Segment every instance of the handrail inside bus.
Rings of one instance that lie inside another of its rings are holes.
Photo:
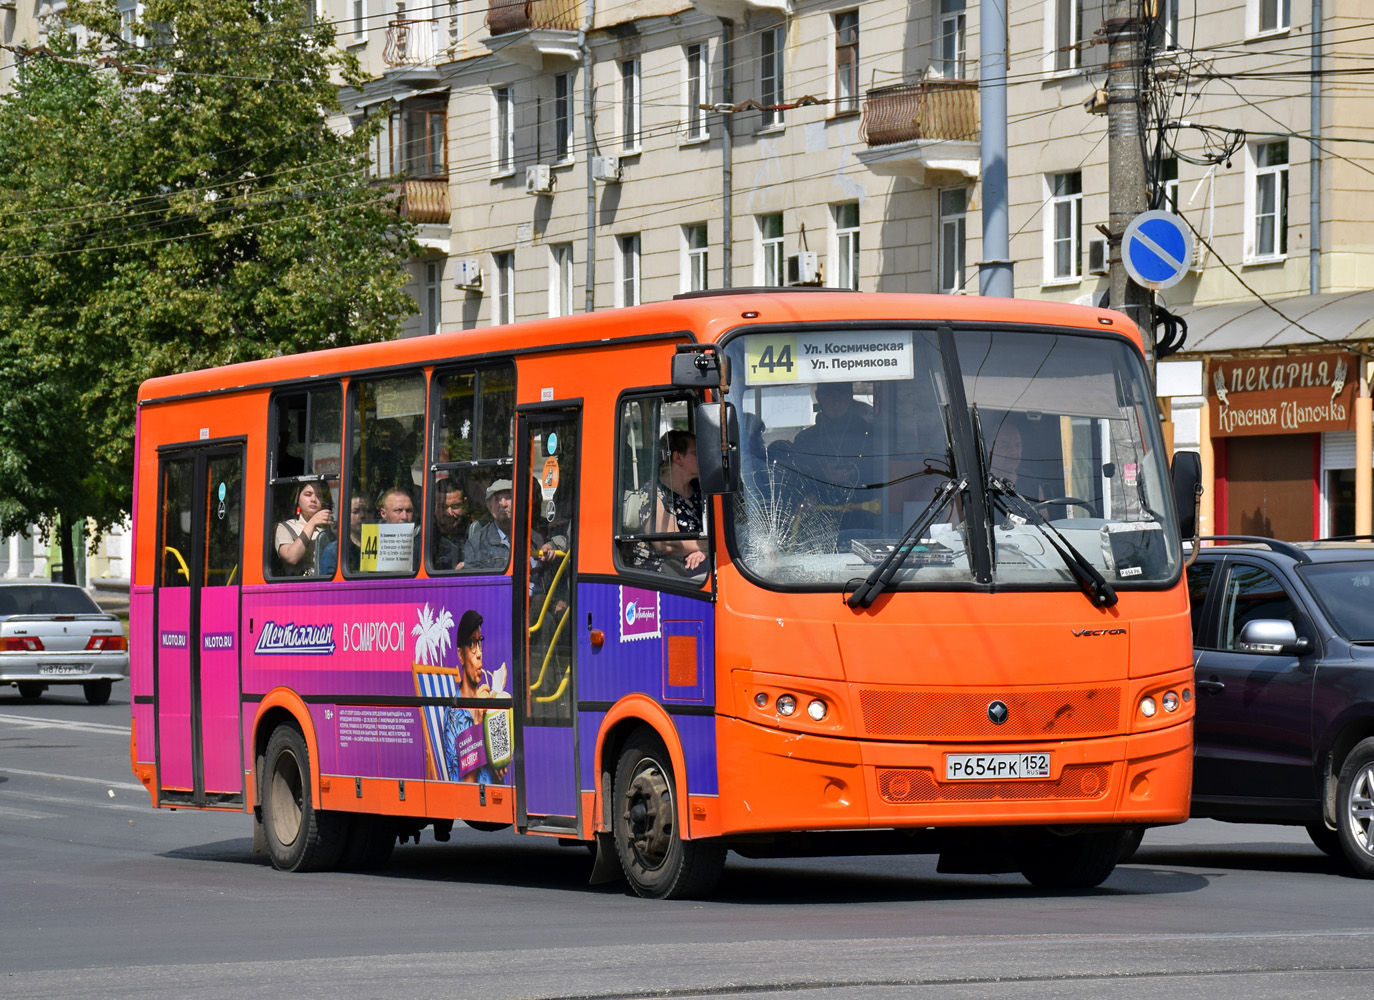
[[[531,685],[531,692],[541,688],[548,668],[552,660],[558,640],[571,612],[571,608],[566,608],[560,619],[546,651],[539,675]]]
[[[532,636],[541,627],[557,586],[568,564],[567,559],[569,552],[555,550],[555,556],[560,559],[560,564],[553,579],[548,586],[544,601],[537,619],[533,625],[529,626],[528,631]]]
[[[190,577],[188,565],[182,555],[175,547],[169,546],[164,546],[164,553],[171,553],[176,559],[180,567],[180,571],[184,578],[190,583]]]
[[[558,688],[551,694],[546,696],[536,696],[533,700],[537,703],[546,703],[554,701],[561,697],[567,688],[570,678],[571,667],[567,667]]]

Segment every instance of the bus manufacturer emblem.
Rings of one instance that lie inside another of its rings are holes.
[[[999,726],[1005,723],[1009,717],[1009,710],[1006,704],[999,700],[995,700],[988,705],[987,712],[988,717],[993,724]]]

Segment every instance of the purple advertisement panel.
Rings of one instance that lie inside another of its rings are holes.
[[[237,728],[239,713],[239,651],[236,632],[239,588],[234,586],[205,587],[201,592],[199,644],[202,754],[205,791],[212,793],[238,793],[242,791],[243,766]]]
[[[558,816],[575,816],[577,812],[577,795],[574,787],[573,760],[574,733],[572,728],[551,728],[527,726],[522,730],[525,752],[525,798],[526,812],[531,815]]]
[[[157,731],[160,783],[162,788],[193,789],[190,674],[190,587],[169,587],[158,590],[157,624],[153,638],[156,645]]]
[[[511,587],[509,579],[461,579],[436,581],[380,581],[369,586],[297,585],[245,588],[243,605],[244,645],[244,690],[259,695],[281,686],[336,703],[313,706],[323,773],[506,784],[511,750]],[[490,700],[493,704],[454,707],[453,699]],[[418,697],[429,702],[421,706],[395,705],[397,699]]]
[[[619,638],[621,642],[659,638],[661,634],[660,601],[659,592],[635,587],[620,586],[619,591]]]

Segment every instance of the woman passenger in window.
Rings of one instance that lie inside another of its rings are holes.
[[[658,478],[645,484],[636,494],[639,533],[650,534],[673,532],[696,535],[704,531],[704,500],[699,488],[696,443],[693,435],[684,431],[667,431],[660,440],[659,449],[662,456]],[[637,542],[632,553],[632,564],[638,567],[660,570],[684,565],[688,573],[695,573],[705,560],[706,553],[700,540],[693,538],[680,541]],[[673,562],[680,557],[684,563]]]
[[[286,575],[306,575],[316,570],[315,555],[317,551],[322,552],[332,534],[332,513],[325,505],[323,483],[307,482],[300,485],[294,499],[295,517],[279,522],[276,527],[274,538],[277,553],[281,561],[281,571]]]

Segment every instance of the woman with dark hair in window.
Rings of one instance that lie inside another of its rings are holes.
[[[281,561],[281,572],[286,575],[306,575],[317,571],[315,553],[322,552],[332,534],[332,512],[326,505],[325,488],[323,482],[305,482],[298,487],[294,500],[295,517],[279,522],[275,528],[274,540],[277,554]]]
[[[632,496],[632,506],[637,507],[639,533],[650,534],[673,532],[695,535],[703,533],[704,517],[704,501],[697,479],[697,449],[694,436],[686,431],[672,430],[662,436],[659,443],[660,462],[658,478],[648,482]],[[706,554],[702,544],[696,537],[679,541],[638,542],[633,548],[632,563],[638,567],[657,569],[680,565],[669,561],[676,557],[681,558],[688,573],[695,573],[705,560]]]

